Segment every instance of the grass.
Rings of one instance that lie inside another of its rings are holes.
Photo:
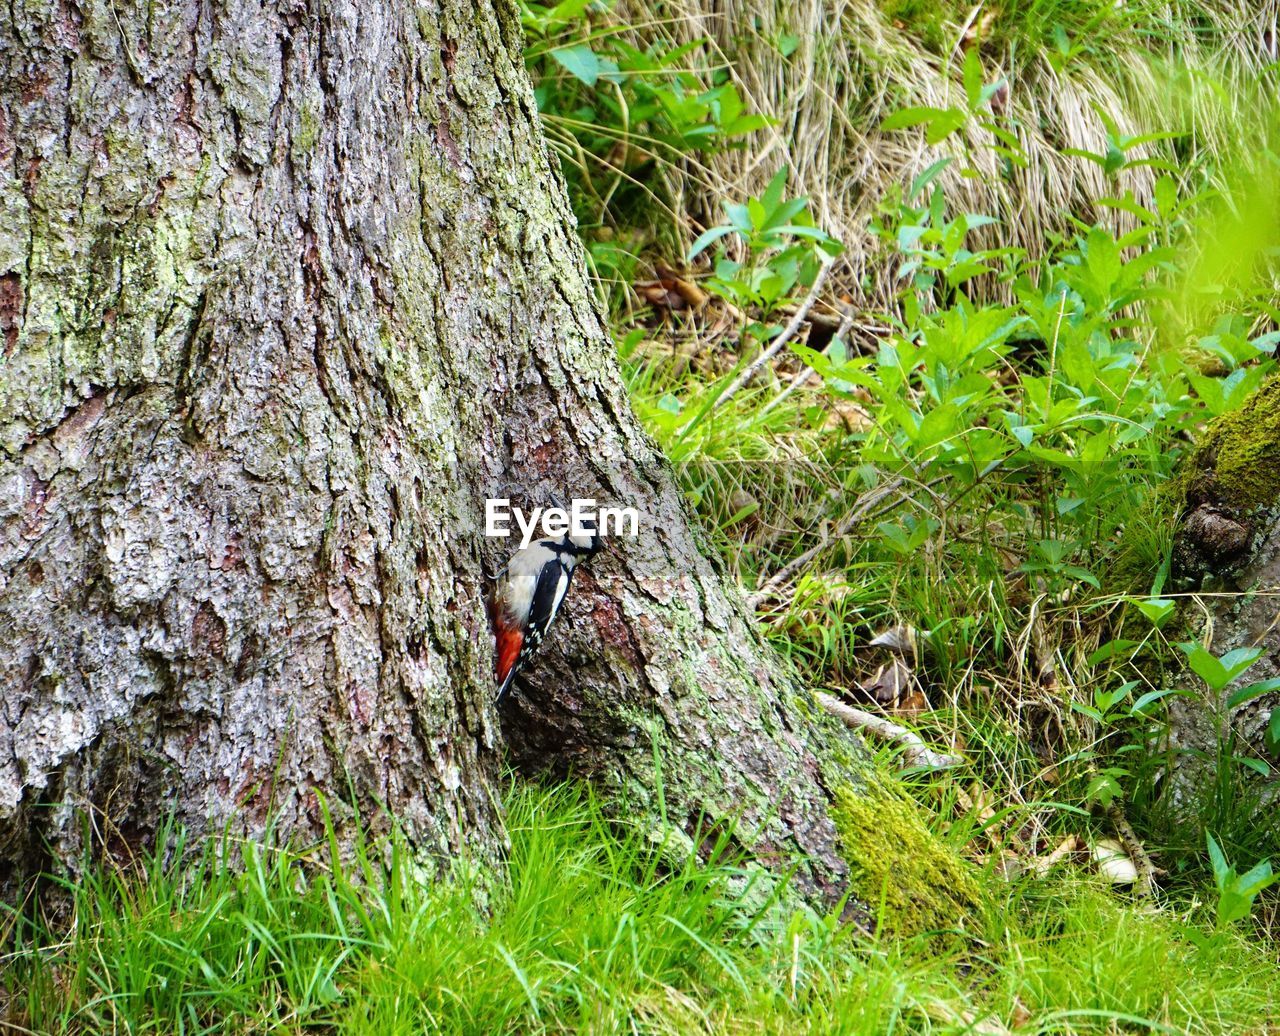
[[[1135,225],[1127,212],[1100,203],[1109,196],[1150,200],[1159,171],[1146,162],[1171,163],[1187,187],[1214,184],[1219,167],[1257,146],[1280,83],[1273,42],[1280,6],[1273,0],[1242,7],[1232,0],[1037,0],[1033,3],[802,0],[785,4],[761,0],[718,6],[686,0],[654,6],[625,1],[592,8],[589,38],[679,55],[687,93],[729,82],[748,112],[768,115],[769,124],[746,137],[726,138],[673,134],[661,119],[614,103],[615,85],[604,82],[562,109],[544,108],[554,142],[580,190],[577,194],[580,224],[609,231],[605,238],[586,234],[601,277],[616,287],[647,267],[653,238],[668,258],[717,217],[722,199],[757,195],[778,168],[787,168],[793,192],[811,197],[818,224],[847,245],[841,274],[858,304],[873,312],[889,305],[893,288],[884,255],[866,226],[890,187],[907,183],[941,156],[957,159],[940,181],[961,210],[994,215],[1001,223],[986,238],[1040,256],[1079,219],[1125,232]],[[963,106],[962,68],[968,51],[976,52],[986,82],[1008,81],[999,109],[990,120],[969,119],[948,139],[928,144],[919,132],[883,132],[880,124],[898,108]],[[1109,121],[1120,134],[1168,134],[1135,149],[1138,163],[1112,173],[1072,159],[1067,149],[1107,152]],[[1020,162],[994,149],[991,124],[1016,138]],[[544,65],[540,82],[565,80],[567,74]],[[561,43],[582,38],[586,30],[572,27]],[[988,283],[983,289],[1005,299],[1003,284]],[[625,292],[613,290],[610,299],[625,305]]]
[[[199,863],[182,868],[183,839],[172,831],[128,871],[91,867],[73,888],[70,921],[59,925],[11,914],[0,970],[6,1031],[53,1033],[420,1033],[424,1032],[877,1033],[1074,1032],[1264,1032],[1280,985],[1263,951],[1237,931],[1211,932],[1192,903],[1152,914],[1068,868],[1043,881],[1006,882],[979,871],[990,905],[969,945],[940,954],[930,942],[866,933],[814,912],[790,912],[750,894],[748,872],[718,844],[704,843],[698,856],[674,865],[638,832],[607,820],[601,805],[576,786],[542,791],[525,787],[509,795],[510,866],[500,877],[458,865],[451,880],[422,882],[403,841],[358,845],[348,863],[337,864],[326,850],[242,846],[244,870],[226,867],[226,845],[195,847]]]

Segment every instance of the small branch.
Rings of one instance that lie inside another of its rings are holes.
[[[854,729],[864,730],[880,739],[901,745],[905,749],[904,756],[909,765],[929,769],[946,769],[962,765],[963,759],[956,755],[937,752],[929,748],[917,734],[884,718],[848,705],[825,693],[819,692],[815,695],[818,702],[826,711]]]
[[[898,477],[860,496],[850,511],[841,521],[831,535],[794,559],[766,581],[755,593],[748,595],[747,601],[751,609],[755,608],[827,547],[832,539],[838,539],[846,535],[878,504],[886,497],[895,492],[904,484],[904,478]]]
[[[812,367],[806,366],[802,372],[780,393],[763,408],[761,413],[767,413],[780,404],[794,392],[808,382],[815,372]],[[832,336],[832,341],[839,338],[842,342],[851,328],[854,320],[854,311],[851,305]]]
[[[715,403],[715,408],[722,407],[739,391],[752,380],[762,367],[768,363],[797,332],[817,298],[833,266],[832,262],[824,262],[820,268],[806,297],[789,322],[774,338],[767,348],[741,372],[739,376],[724,390]]]
[[[1154,895],[1156,878],[1166,872],[1156,867],[1132,827],[1118,801],[1114,800],[1106,807],[1106,813],[1116,832],[1118,839],[1125,849],[1138,872],[1139,877],[1137,889],[1142,896],[1149,898]]]

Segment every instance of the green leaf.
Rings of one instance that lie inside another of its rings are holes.
[[[713,243],[728,234],[735,232],[735,227],[727,225],[713,227],[699,235],[693,243],[686,260],[691,261]]]
[[[1128,598],[1157,630],[1166,622],[1176,609],[1176,602],[1170,599],[1155,597],[1143,598]]]
[[[967,120],[967,116],[964,111],[954,108],[950,108],[941,112],[939,116],[931,121],[926,132],[926,143],[933,145],[939,143],[952,133],[961,128]]]
[[[1229,709],[1234,709],[1247,702],[1272,692],[1280,688],[1280,678],[1273,678],[1250,684],[1233,692],[1228,698],[1226,704]]]
[[[593,0],[563,0],[552,9],[547,16],[549,20],[562,23],[567,23],[579,17]]]
[[[1217,841],[1211,832],[1206,831],[1206,844],[1217,887],[1220,892],[1225,888],[1226,882],[1231,869]]]
[[[796,236],[811,239],[823,245],[831,245],[843,249],[841,243],[830,235],[818,228],[794,224],[790,224],[781,227],[775,228],[777,232],[790,234]]]
[[[880,125],[881,131],[889,131],[908,128],[923,124],[930,123],[939,117],[945,114],[947,110],[926,106],[901,109],[890,114]]]
[[[963,83],[970,111],[976,110],[982,101],[982,90],[984,79],[978,47],[972,47],[966,52],[963,69]]]
[[[750,235],[754,228],[748,206],[740,203],[726,203],[724,207],[732,225],[746,235]]]
[[[1271,772],[1271,767],[1265,760],[1253,757],[1234,756],[1233,761],[1263,777],[1268,777]]]
[[[804,197],[798,197],[780,203],[768,211],[767,219],[764,224],[764,229],[775,229],[789,223],[803,212],[808,204],[808,199]]]
[[[1105,168],[1107,160],[1105,155],[1096,153],[1081,149],[1075,148],[1063,148],[1060,153],[1068,156],[1082,158],[1095,163]]]
[[[1230,675],[1230,679],[1233,680],[1249,668],[1264,653],[1264,649],[1259,647],[1249,648],[1243,647],[1232,650],[1221,656],[1219,660]]]
[[[787,169],[784,167],[779,169],[771,179],[762,195],[760,200],[766,210],[772,212],[777,209],[781,202],[787,179]]]
[[[1091,572],[1083,567],[1072,565],[1065,565],[1062,569],[1063,573],[1088,584],[1096,589],[1100,589],[1101,584],[1097,577]]]
[[[1262,648],[1239,648],[1229,652],[1219,658],[1215,656],[1201,645],[1194,643],[1186,643],[1178,645],[1187,655],[1189,665],[1204,681],[1212,691],[1221,691],[1236,678],[1249,668],[1263,653]]]
[[[1213,690],[1221,690],[1229,681],[1224,668],[1215,656],[1198,644],[1183,644],[1179,646],[1187,655],[1189,664],[1194,672]]]
[[[910,186],[907,197],[908,201],[912,200],[922,191],[929,187],[954,160],[950,157],[944,157],[932,163],[921,173],[915,178]]]
[[[567,71],[589,87],[595,87],[602,73],[601,61],[589,45],[577,44],[554,49],[549,52],[551,57]]]
[[[1253,898],[1256,894],[1272,884],[1277,880],[1273,873],[1269,859],[1264,859],[1239,878],[1237,884],[1238,891],[1243,895]]]
[[[1130,709],[1130,716],[1145,717],[1150,706],[1170,695],[1181,695],[1186,693],[1177,689],[1166,689],[1147,692],[1140,696],[1133,704]]]

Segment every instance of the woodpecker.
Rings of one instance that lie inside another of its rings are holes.
[[[496,676],[498,687],[495,703],[502,700],[517,672],[542,643],[567,593],[577,564],[600,550],[601,536],[594,525],[584,523],[588,535],[576,536],[568,533],[561,538],[543,538],[517,551],[497,578],[492,609],[496,640]]]

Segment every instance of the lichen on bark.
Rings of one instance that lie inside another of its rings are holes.
[[[1184,589],[1211,588],[1213,595],[1182,605],[1177,626],[1164,629],[1167,638],[1203,642],[1215,656],[1240,648],[1262,648],[1258,661],[1232,685],[1213,695],[1186,666],[1164,682],[1200,690],[1195,695],[1171,698],[1169,736],[1173,765],[1164,789],[1174,815],[1198,810],[1198,797],[1218,781],[1218,760],[1224,755],[1251,755],[1276,761],[1265,735],[1272,709],[1280,706],[1280,698],[1271,693],[1231,710],[1226,701],[1241,685],[1280,676],[1280,606],[1276,605],[1280,588],[1280,377],[1272,376],[1238,410],[1221,416],[1208,425],[1182,472],[1164,495],[1165,506],[1181,513],[1173,549],[1174,575]]]
[[[1280,498],[1280,377],[1273,377],[1261,386],[1241,409],[1224,414],[1211,423],[1199,441],[1184,478],[1183,491],[1191,500],[1211,494],[1223,503],[1242,510],[1273,507]],[[1212,479],[1212,485],[1204,485],[1204,479]]]
[[[1182,473],[1163,495],[1166,507],[1182,514],[1173,556],[1180,576],[1190,580],[1216,579],[1245,564],[1280,503],[1280,377],[1273,377],[1263,384],[1240,410],[1221,415],[1206,428]]]

